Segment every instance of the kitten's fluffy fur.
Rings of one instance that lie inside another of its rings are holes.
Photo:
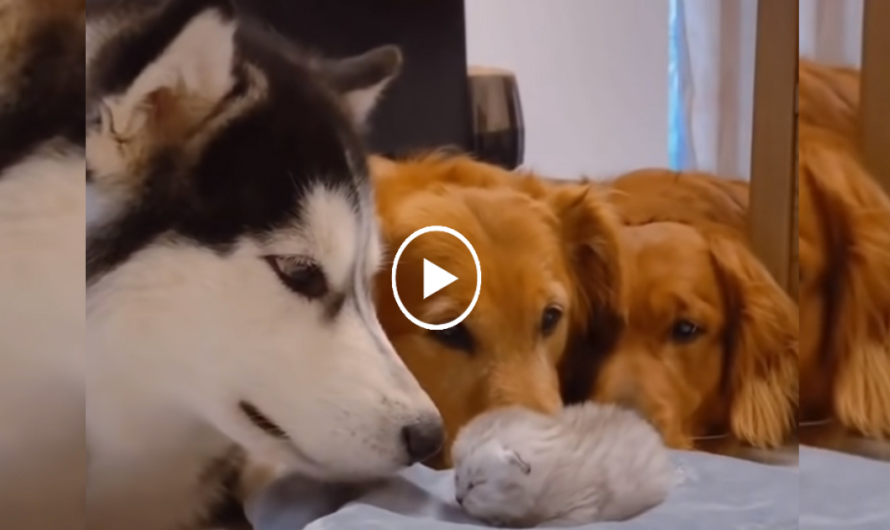
[[[631,518],[661,503],[666,497],[674,481],[674,467],[658,433],[635,413],[615,406],[587,403],[565,409],[561,415],[552,417],[515,407],[500,409],[481,415],[460,432],[452,450],[457,501],[468,513],[486,523],[498,526],[526,527],[539,526],[569,526],[602,521],[619,521]]]

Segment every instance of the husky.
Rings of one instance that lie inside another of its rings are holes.
[[[5,526],[19,530],[55,530],[82,529],[86,463],[84,420],[84,309],[85,297],[84,182],[84,0],[0,0],[0,471],[0,513]]]
[[[366,156],[358,132],[380,94],[401,68],[401,53],[391,45],[338,61],[318,57],[249,20],[239,18],[227,0],[170,0],[133,10],[102,8],[87,16],[86,151],[88,188],[94,197],[87,230],[87,430],[90,461],[86,499],[89,530],[174,530],[222,527],[217,517],[243,489],[241,480],[249,463],[325,481],[362,481],[384,477],[436,453],[444,441],[441,416],[382,333],[372,302],[371,281],[382,262]]]

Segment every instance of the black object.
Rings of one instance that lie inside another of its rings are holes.
[[[359,54],[379,45],[396,44],[402,49],[404,60],[402,74],[389,88],[372,115],[368,137],[369,147],[376,152],[395,157],[415,152],[448,146],[467,151],[473,150],[473,130],[468,90],[464,0],[235,0],[242,13],[257,17],[277,31],[312,49],[334,58]]]
[[[480,160],[512,170],[521,165],[524,158],[524,122],[517,80],[513,73],[502,69],[476,66],[469,68],[468,76],[470,95],[473,137],[471,149],[474,155]]]

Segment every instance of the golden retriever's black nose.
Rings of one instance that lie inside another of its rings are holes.
[[[441,449],[444,444],[444,428],[441,419],[436,418],[419,421],[403,427],[401,434],[403,442],[409,456],[410,464],[421,462],[435,455]]]

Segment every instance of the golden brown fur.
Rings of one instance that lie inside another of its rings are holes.
[[[859,88],[859,72],[853,68],[824,65],[800,58],[799,67],[799,123],[831,130],[849,139],[857,139],[859,132],[858,120]]]
[[[800,312],[804,323],[801,379],[802,421],[816,421],[833,416],[846,428],[871,438],[890,438],[890,201],[865,169],[848,140],[828,130],[801,123],[799,151],[800,218]]]
[[[662,169],[643,169],[620,176],[609,183],[610,188],[615,191],[610,196],[610,201],[617,209],[625,224],[638,225],[658,221],[680,222],[703,228],[714,225],[730,229],[741,235],[747,232],[748,196],[748,186],[747,181],[723,178],[703,172],[679,172]]]
[[[739,237],[714,230],[704,231],[683,223],[659,221],[623,228],[621,240],[628,257],[628,322],[616,347],[604,361],[592,395],[595,400],[626,402],[641,409],[656,424],[670,446],[683,449],[708,448],[713,444],[697,443],[696,438],[730,434],[734,439],[758,448],[774,448],[783,444],[793,428],[797,399],[798,360],[797,339],[798,317],[794,303],[773,280]],[[698,330],[689,338],[679,332],[691,324]]]
[[[799,163],[800,211],[800,311],[804,325],[801,366],[801,421],[805,424],[831,419],[829,423],[800,434],[805,442],[860,452],[862,444],[849,436],[863,436],[876,440],[890,440],[890,200],[875,182],[862,163],[859,150],[859,72],[855,69],[822,65],[801,60],[800,73]]]
[[[449,445],[465,422],[489,408],[506,405],[519,405],[551,413],[561,408],[558,368],[574,332],[582,330],[594,313],[620,311],[620,273],[617,222],[603,197],[596,190],[580,184],[551,190],[531,176],[523,177],[462,157],[431,156],[395,164],[379,159],[373,162],[379,215],[389,260],[408,235],[428,225],[446,225],[466,236],[478,253],[482,271],[481,293],[474,309],[460,327],[443,334],[427,331],[408,321],[396,306],[391,287],[391,269],[385,266],[378,281],[378,314],[393,345],[444,415]],[[399,293],[410,312],[425,322],[438,323],[452,320],[468,306],[475,288],[475,269],[468,251],[452,236],[431,233],[415,240],[402,255],[397,272],[399,286],[417,286]],[[460,279],[423,301],[421,293],[422,259],[426,258]],[[542,331],[542,319],[547,308],[559,308],[563,316],[550,332]]]

